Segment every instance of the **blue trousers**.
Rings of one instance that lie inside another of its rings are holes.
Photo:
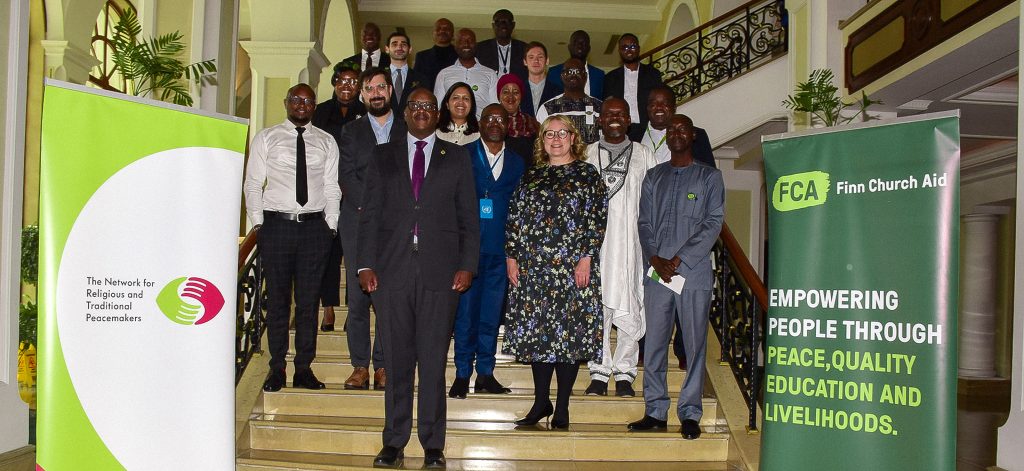
[[[481,253],[476,277],[472,283],[471,288],[461,295],[454,325],[454,362],[456,366],[456,377],[467,379],[472,375],[475,360],[477,375],[492,375],[494,370],[498,330],[503,309],[507,284],[506,257],[502,255],[494,255]]]

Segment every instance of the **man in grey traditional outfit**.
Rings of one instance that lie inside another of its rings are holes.
[[[720,232],[724,215],[724,186],[721,172],[694,160],[692,149],[695,134],[692,121],[684,115],[674,115],[666,132],[666,143],[671,151],[671,159],[652,168],[644,178],[640,200],[638,229],[643,255],[660,279],[668,282],[681,276],[683,283],[679,293],[651,277],[644,277],[644,300],[647,334],[644,362],[645,370],[643,390],[646,407],[643,419],[628,424],[630,430],[666,429],[670,400],[667,389],[667,350],[674,317],[679,319],[687,361],[687,374],[677,401],[677,414],[682,424],[681,434],[687,439],[697,439],[701,432],[699,424],[702,414],[702,392],[705,373],[706,338],[713,280],[712,275],[710,252]]]
[[[631,142],[627,137],[631,121],[628,103],[620,98],[609,98],[603,102],[599,120],[602,132],[601,140],[587,147],[587,161],[598,167],[608,192],[608,222],[601,253],[604,330],[602,362],[588,362],[592,382],[585,393],[589,395],[607,395],[609,379],[614,376],[616,396],[632,398],[635,394],[632,384],[636,377],[639,351],[638,340],[643,337],[645,329],[643,310],[643,258],[637,230],[638,208],[641,187],[645,173],[656,164],[652,151],[642,144]],[[615,351],[611,350],[610,333],[613,326],[617,329]]]

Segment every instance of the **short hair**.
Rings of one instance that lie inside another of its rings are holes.
[[[545,56],[548,57],[548,52],[546,46],[542,43],[538,41],[530,41],[525,49],[524,54],[530,50],[537,47],[541,48]]]
[[[570,148],[570,154],[574,160],[585,161],[587,157],[586,150],[587,146],[577,128],[573,123],[571,119],[564,115],[551,115],[541,124],[534,145],[533,153],[534,161],[539,165],[549,165],[549,157],[544,148],[544,133],[549,129],[550,125],[553,121],[558,121],[562,123],[569,132],[575,136],[574,142]]]
[[[651,89],[648,93],[648,97],[652,93],[656,91],[660,91],[667,92],[671,97],[673,103],[675,103],[677,99],[676,93],[675,93],[674,89],[664,84],[660,84],[651,88]]]
[[[622,40],[628,38],[633,38],[637,43],[638,44],[640,43],[639,39],[635,34],[627,32],[621,35],[618,41],[620,44]]]
[[[440,111],[437,125],[437,129],[447,132],[454,130],[454,124],[451,116],[451,112],[448,106],[448,102],[452,94],[459,88],[464,88],[468,90],[471,104],[467,119],[467,128],[464,134],[468,135],[479,132],[479,123],[476,116],[477,105],[475,95],[471,86],[464,82],[457,82],[450,86],[443,98],[438,105]]]
[[[492,16],[492,20],[500,14],[507,14],[514,22],[514,16],[513,14],[510,10],[506,9],[498,9]]]
[[[383,76],[389,87],[393,87],[393,82],[389,67],[385,66],[386,67],[371,67],[363,71],[362,72],[359,77],[359,87],[360,91],[363,89],[365,84],[370,81],[376,76],[379,75]]]
[[[410,47],[412,46],[411,39],[406,33],[399,31],[395,31],[388,35],[386,44],[390,44],[392,38],[399,36],[404,37],[407,43]]]

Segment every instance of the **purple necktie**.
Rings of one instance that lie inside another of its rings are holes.
[[[415,199],[418,200],[425,173],[425,155],[423,150],[427,143],[426,141],[419,141],[415,142],[416,148],[413,161],[411,178],[413,195]]]

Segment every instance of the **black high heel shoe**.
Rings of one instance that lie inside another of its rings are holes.
[[[551,430],[568,430],[569,426],[569,422],[568,418],[563,421],[559,419],[551,419],[549,426]]]
[[[515,420],[514,424],[518,426],[529,426],[536,425],[541,419],[546,419],[553,414],[553,405],[549,402],[538,412],[536,404],[524,418]]]
[[[320,326],[320,331],[325,332],[333,332],[334,330],[334,322],[330,323],[329,324],[323,321],[322,322]],[[325,315],[324,319],[325,321],[326,317]]]

